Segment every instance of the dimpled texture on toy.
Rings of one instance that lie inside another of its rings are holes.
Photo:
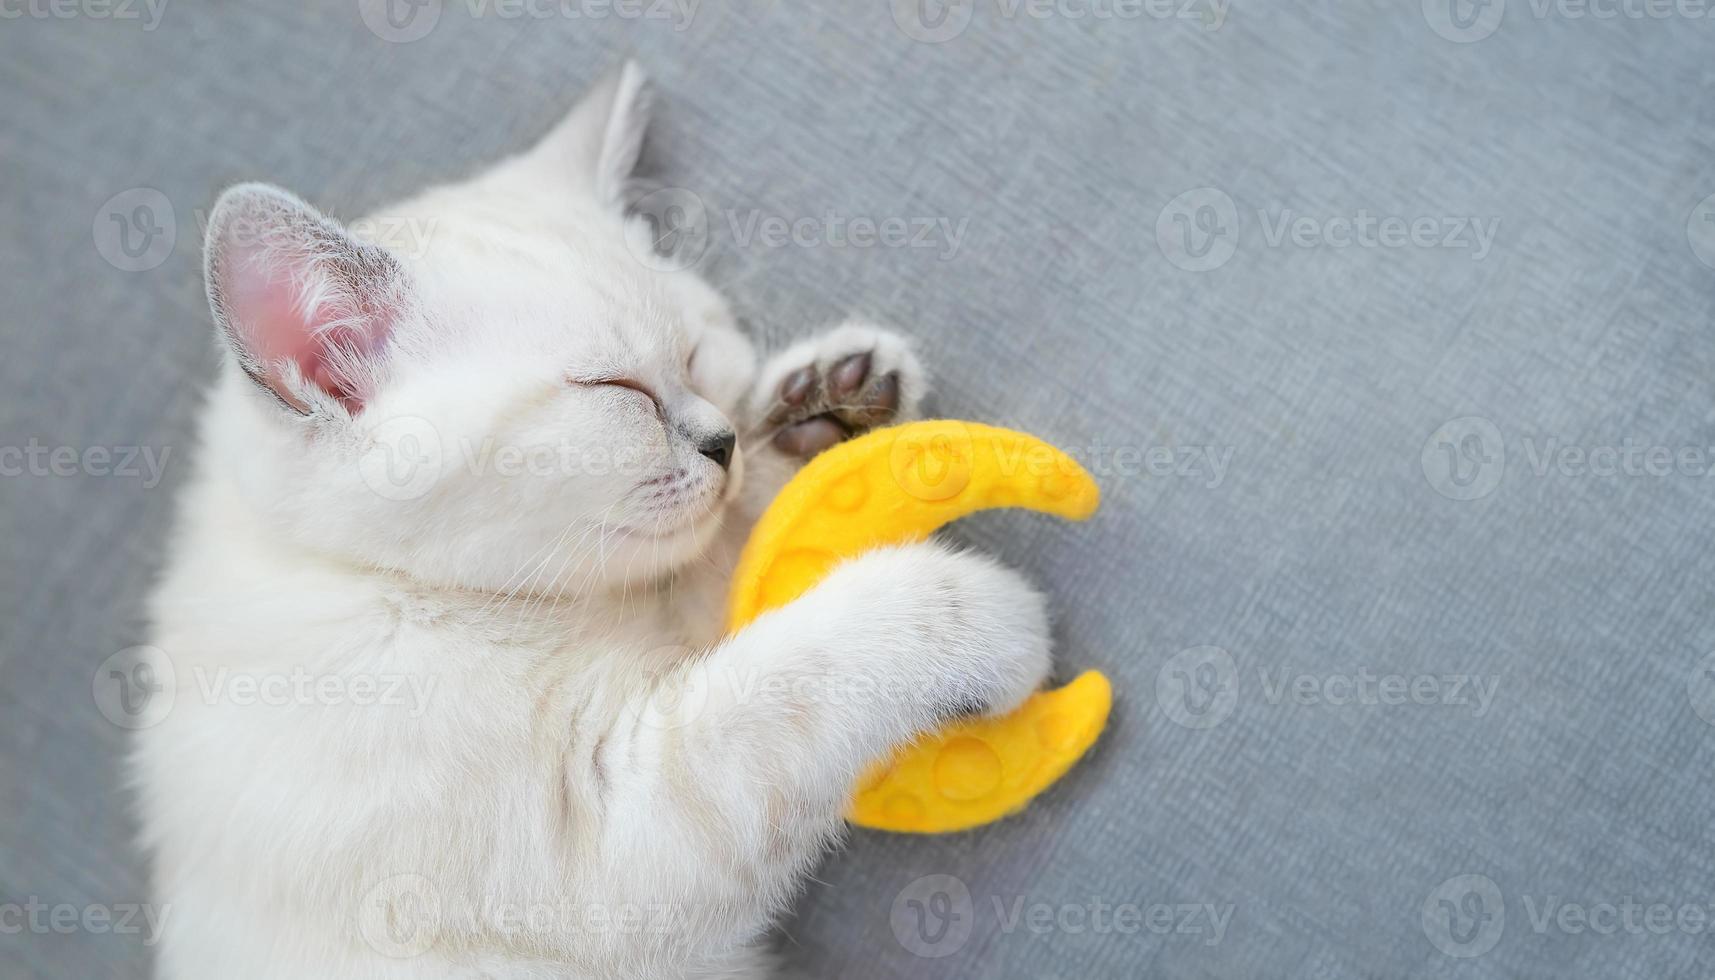
[[[838,562],[877,547],[923,540],[946,523],[981,509],[1018,506],[1080,521],[1091,516],[1099,504],[1099,489],[1084,468],[1064,453],[1031,435],[973,423],[938,419],[879,429],[819,454],[790,481],[759,520],[740,559],[729,599],[728,630],[734,632],[762,613],[792,601],[822,579]],[[1108,717],[1112,696],[1108,679],[1092,670],[1059,690],[1039,692],[1004,718],[972,718],[926,734],[875,765],[857,786],[847,817],[859,826],[899,832],[936,833],[976,827],[1017,811],[1069,769],[1097,739]]]

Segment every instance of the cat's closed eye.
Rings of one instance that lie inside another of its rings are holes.
[[[660,400],[654,392],[640,382],[624,377],[598,377],[594,378],[569,378],[570,383],[585,388],[616,388],[633,392],[647,399],[657,415],[663,415],[663,409]]]

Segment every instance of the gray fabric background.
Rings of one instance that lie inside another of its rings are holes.
[[[779,938],[793,967],[823,977],[1693,977],[1715,973],[1715,937],[1684,926],[1577,932],[1575,919],[1538,921],[1553,901],[1698,907],[1713,921],[1715,711],[1713,502],[1707,464],[1603,476],[1536,460],[1552,449],[1715,444],[1715,267],[1715,222],[1704,220],[1715,185],[1715,22],[1679,16],[1597,18],[1514,0],[1491,36],[1456,44],[1434,2],[1235,3],[1220,26],[1172,17],[1033,16],[1003,0],[956,7],[944,43],[913,41],[885,3],[702,2],[684,31],[663,19],[511,19],[452,0],[426,38],[394,44],[365,29],[355,3],[170,2],[155,30],[140,22],[31,16],[1,21],[0,444],[170,450],[165,479],[15,474],[0,482],[0,902],[115,906],[145,897],[116,763],[124,735],[95,709],[91,683],[104,657],[141,641],[139,613],[213,356],[199,275],[197,218],[226,182],[268,178],[346,216],[524,145],[623,53],[639,56],[662,88],[645,171],[700,195],[714,216],[707,266],[762,336],[776,343],[857,309],[898,322],[924,339],[944,414],[1021,426],[1106,464],[1104,512],[1087,528],[1016,514],[980,515],[960,535],[1027,569],[1054,594],[1063,671],[1100,667],[1119,690],[1112,728],[1090,759],[1022,816],[963,836],[916,838],[860,833],[820,871]],[[1284,211],[1321,221],[1358,215],[1500,222],[1491,252],[1455,247],[1308,247],[1272,234]],[[968,221],[958,249],[768,245],[739,235],[748,216],[822,219],[838,215]],[[5,977],[140,977],[150,958],[139,938],[78,931],[0,935]],[[117,234],[104,202],[136,186],[163,192],[178,230],[164,263],[131,273],[102,259]],[[1336,695],[1359,672],[1430,680],[1428,693],[1464,695],[1445,674],[1496,683],[1493,704],[1304,703],[1274,685],[1298,674]],[[1099,929],[1076,910],[1206,903],[1232,913],[1223,936]],[[1224,480],[1137,469],[1147,447],[1230,449]],[[915,933],[906,901],[942,886],[958,919],[940,943]],[[1216,269],[1186,270],[1175,213],[1234,252]],[[1453,500],[1443,441],[1484,496]],[[1050,928],[1007,922],[1016,903],[1050,909]],[[1446,919],[1440,898],[1488,919]],[[1464,874],[1493,882],[1467,899]]]

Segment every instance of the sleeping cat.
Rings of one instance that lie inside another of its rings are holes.
[[[857,321],[795,345],[760,365],[722,298],[690,270],[647,259],[652,227],[624,207],[646,120],[647,83],[629,63],[598,86],[537,146],[464,183],[431,190],[387,212],[433,232],[410,251],[363,239],[284,191],[261,185],[234,186],[219,199],[207,226],[206,279],[224,362],[201,423],[201,455],[151,608],[155,644],[169,660],[178,696],[165,720],[141,733],[132,758],[158,903],[171,908],[158,956],[163,978],[764,977],[766,930],[843,827],[841,809],[865,764],[956,713],[1010,711],[1038,686],[1050,663],[1044,601],[1023,579],[989,560],[931,543],[880,550],[844,564],[803,597],[723,639],[721,614],[730,570],[752,521],[803,459],[866,427],[914,417],[927,381],[912,348],[896,333]]]

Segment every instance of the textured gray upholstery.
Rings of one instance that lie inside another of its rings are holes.
[[[1016,514],[979,515],[958,534],[1026,569],[1053,593],[1063,672],[1100,667],[1119,691],[1112,727],[1091,758],[1022,816],[958,837],[858,835],[819,872],[779,939],[794,969],[821,977],[1692,977],[1715,971],[1714,917],[1715,685],[1710,445],[1715,443],[1715,220],[1714,21],[1633,0],[1611,19],[1541,0],[1448,8],[1411,2],[1243,3],[1191,20],[1149,5],[972,1],[913,21],[913,5],[702,0],[691,17],[519,18],[449,0],[427,36],[397,44],[366,28],[355,3],[171,2],[158,21],[52,17],[42,1],[0,24],[0,284],[0,445],[145,448],[168,455],[163,477],[54,473],[10,455],[0,494],[0,903],[112,907],[145,897],[116,763],[125,739],[91,697],[103,659],[140,641],[140,602],[193,451],[186,435],[214,358],[199,272],[199,218],[225,183],[267,178],[347,216],[522,147],[621,55],[640,57],[662,89],[645,171],[700,196],[712,216],[707,266],[762,337],[776,343],[858,309],[922,337],[944,414],[1020,426],[1083,452],[1103,473],[1105,508],[1090,527]],[[150,959],[141,939],[89,928],[23,930],[0,911],[0,972],[9,977],[139,977]],[[930,222],[927,247],[855,246],[847,218]],[[177,231],[154,251],[112,215]],[[764,236],[770,215],[801,223],[798,244]]]

